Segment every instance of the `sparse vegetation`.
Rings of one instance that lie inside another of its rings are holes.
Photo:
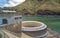
[[[45,12],[45,10],[53,11],[55,15],[56,14],[59,13],[60,15],[60,5],[58,4],[60,0],[41,0],[43,1],[39,0],[41,1],[37,0],[27,0],[22,4],[21,5],[14,7],[19,11],[21,12],[19,13],[25,14],[29,14],[27,13],[32,14],[36,14],[38,10],[42,10],[41,14],[43,12]],[[58,1],[58,3],[55,2]]]
[[[54,0],[55,2],[60,4],[60,0]]]
[[[47,14],[50,15],[48,14],[55,15],[60,15],[60,0],[26,0],[25,2],[20,5],[19,5],[15,7],[13,9],[17,9],[17,11],[24,15],[32,15],[41,14],[45,15],[43,14]],[[12,8],[3,8],[6,9],[12,9]],[[1,8],[0,7],[0,9],[1,9]]]

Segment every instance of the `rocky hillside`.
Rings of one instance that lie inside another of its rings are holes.
[[[60,13],[60,0],[26,0],[25,2],[20,5],[19,5],[14,8],[23,13],[27,13],[34,14],[38,12],[45,12],[46,10],[56,12]]]

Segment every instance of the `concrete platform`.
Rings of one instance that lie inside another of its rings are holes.
[[[21,33],[21,37],[19,37],[5,30],[1,30],[9,36],[9,38],[39,38],[39,37],[31,37],[34,36],[35,34],[32,35],[29,35],[29,34],[23,32]],[[48,29],[48,32],[47,33],[49,34],[43,38],[60,38],[60,35],[52,31],[53,31]],[[36,35],[37,35],[37,34]]]
[[[20,34],[22,35],[18,35],[20,33],[15,34],[14,33],[10,33],[10,32],[6,30],[2,30],[5,34],[9,36],[9,38],[24,38],[24,37],[29,38],[33,38],[37,37],[35,38],[39,37],[43,37],[47,35],[49,33],[44,33],[46,34],[43,33],[45,35],[41,35],[43,34],[39,32],[40,31],[36,32],[21,32]]]

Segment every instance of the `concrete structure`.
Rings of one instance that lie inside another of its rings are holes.
[[[39,38],[37,37],[41,38],[39,37],[45,37],[47,34],[47,25],[44,24],[44,23],[36,21],[23,21],[22,24],[22,31],[28,35],[32,37]]]
[[[2,29],[3,32],[11,38],[14,37],[15,38],[25,38],[23,37],[30,38],[39,38],[47,36],[48,32],[47,31],[47,27],[44,23],[36,21],[22,21],[22,27],[21,29],[19,23],[18,26],[14,26],[14,24],[9,25],[4,27],[4,29]],[[18,28],[17,29],[17,27],[18,27]],[[15,34],[14,35],[14,33],[15,33]],[[20,36],[20,34],[21,34],[21,35]],[[11,36],[12,36],[13,37],[11,37]]]
[[[38,21],[23,21],[21,22],[21,18],[23,17],[16,10],[1,10],[2,13],[1,13],[0,21],[1,23],[0,23],[0,27],[2,27],[3,30],[8,36],[11,37],[9,36],[10,33],[6,31],[5,30],[7,30],[11,32],[12,35],[15,33],[16,35],[21,36],[22,31],[23,32],[23,36],[25,34],[31,37],[34,37],[35,38],[36,37],[36,38],[45,37],[47,35],[47,26],[43,23],[42,22],[38,22]],[[6,29],[4,30],[4,29]],[[21,26],[22,25],[22,26]]]
[[[12,9],[8,10],[10,9],[6,10],[1,10],[0,15],[0,27],[2,25],[11,24],[15,24],[17,19],[17,21],[20,21],[21,17],[22,16],[18,14],[20,13],[16,12],[16,10],[10,10]]]
[[[2,27],[6,29],[14,32],[18,32],[19,31],[20,33],[21,27],[21,17],[23,16],[19,15],[21,14],[16,11],[17,10],[7,9],[3,10],[5,9],[1,10],[0,17],[0,27]],[[12,27],[10,27],[11,24]],[[15,30],[16,28],[17,30],[18,31]],[[11,28],[12,28],[12,29],[11,30]]]

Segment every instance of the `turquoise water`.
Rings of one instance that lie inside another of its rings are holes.
[[[59,33],[60,33],[60,17],[47,17],[43,16],[45,17],[41,16],[23,16],[23,19],[21,20],[27,21],[25,20],[30,21],[39,21],[45,23],[48,27],[49,28],[50,28],[55,31]],[[0,19],[0,25],[2,23]],[[1,17],[0,16],[0,18],[1,18]]]
[[[38,16],[40,17],[36,16],[27,16],[22,18],[24,19],[22,20],[34,21],[39,21],[45,23],[48,27],[49,28],[50,28],[55,31],[59,33],[60,33],[60,17],[42,17]]]

